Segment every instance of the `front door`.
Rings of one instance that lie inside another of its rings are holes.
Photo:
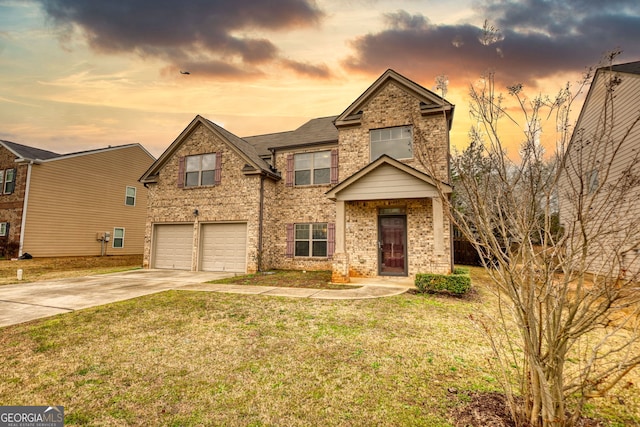
[[[379,255],[378,269],[380,275],[407,275],[406,240],[406,215],[396,215],[394,216],[379,216],[379,237],[378,241]]]

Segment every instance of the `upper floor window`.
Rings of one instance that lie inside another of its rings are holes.
[[[185,160],[185,186],[189,187],[194,186],[215,185],[216,154],[214,153],[199,155],[187,156]]]
[[[219,185],[221,182],[222,156],[221,152],[210,153],[197,155],[193,155],[179,158],[179,163],[177,181],[178,188],[191,187],[208,186]]]
[[[123,248],[124,246],[124,235],[125,229],[123,228],[114,228],[113,238],[112,243],[113,248]]]
[[[10,194],[14,192],[15,186],[15,169],[8,169],[0,172],[0,191],[5,194]]]
[[[0,222],[0,237],[2,237],[7,236],[8,232],[8,223],[6,222]]]
[[[395,159],[408,159],[413,158],[413,149],[412,126],[403,126],[398,127],[370,130],[370,143],[371,161],[378,159],[381,155],[385,154]]]
[[[135,206],[136,194],[136,188],[134,187],[127,186],[126,188],[125,205],[130,206]]]
[[[305,153],[294,154],[294,180],[295,186],[306,185],[329,184],[331,178],[330,174],[331,162],[331,151],[321,151],[323,152]]]

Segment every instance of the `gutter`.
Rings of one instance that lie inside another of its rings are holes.
[[[258,230],[258,242],[257,267],[258,273],[262,271],[263,242],[263,229],[264,207],[264,181],[266,177],[264,173],[260,175],[260,184],[259,207]]]

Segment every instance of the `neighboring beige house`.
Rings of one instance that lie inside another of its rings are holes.
[[[560,218],[565,230],[579,236],[582,226],[591,237],[583,246],[588,256],[586,270],[591,273],[603,275],[640,275],[640,165],[640,65],[640,61],[600,68],[596,72],[578,120],[567,155],[567,162],[559,193]],[[581,212],[582,223],[572,221],[579,208]],[[572,244],[582,243],[576,238]]]
[[[283,269],[332,270],[334,282],[348,282],[350,277],[413,276],[419,272],[451,272],[452,252],[450,225],[436,186],[449,193],[449,135],[454,107],[444,99],[392,70],[388,70],[340,115],[314,119],[293,131],[241,138],[201,116],[196,117],[140,179],[149,188],[149,200],[144,261],[145,267],[212,271],[251,272],[274,268]],[[433,176],[419,159],[428,157]]]
[[[2,191],[0,195],[0,240],[0,247],[9,249],[9,256],[28,253],[35,257],[142,254],[144,246],[144,229],[147,200],[147,190],[137,179],[155,160],[140,144],[132,144],[63,155],[7,141],[0,141],[0,168],[3,178]],[[106,233],[110,234],[108,243],[103,237]]]

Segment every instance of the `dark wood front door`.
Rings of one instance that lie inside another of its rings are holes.
[[[406,216],[401,215],[395,216],[379,216],[379,224],[378,251],[379,255],[378,268],[380,275],[407,275],[406,238]]]

